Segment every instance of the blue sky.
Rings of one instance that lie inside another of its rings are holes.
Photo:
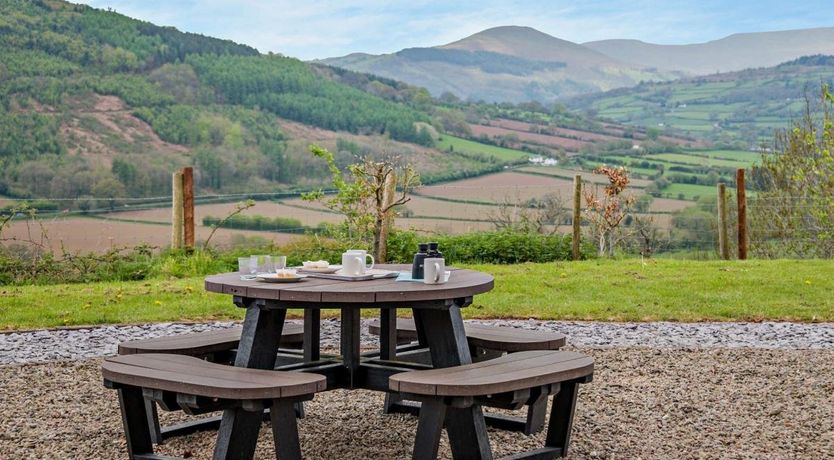
[[[614,38],[633,38],[656,43],[675,44],[710,41],[733,33],[834,26],[834,11],[829,0],[711,0],[689,1],[661,0],[466,0],[460,1],[400,0],[238,0],[80,0],[95,7],[110,7],[123,14],[179,29],[233,40],[253,46],[264,52],[271,51],[305,59],[339,56],[353,52],[386,53],[408,47],[437,45],[450,42],[487,28],[502,25],[519,25],[530,26],[557,37],[577,42]]]

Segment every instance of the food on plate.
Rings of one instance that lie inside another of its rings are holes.
[[[325,260],[320,260],[316,261],[304,261],[303,263],[303,267],[306,268],[321,269],[325,269],[329,267],[329,262]]]

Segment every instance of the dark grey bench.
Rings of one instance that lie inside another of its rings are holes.
[[[119,355],[129,355],[155,353],[164,353],[197,357],[212,362],[231,365],[234,360],[234,351],[238,346],[242,330],[241,326],[220,330],[165,336],[119,343],[118,349]],[[155,444],[160,444],[166,439],[198,431],[215,429],[219,426],[221,418],[219,416],[194,420],[163,427],[159,423],[156,405],[151,401],[147,401],[148,422],[152,429],[152,439]],[[279,347],[295,349],[301,348],[303,341],[303,324],[284,323]],[[297,408],[299,414],[303,413],[303,407],[300,403]]]
[[[180,410],[194,414],[209,411],[224,410],[232,424],[241,411],[263,411],[269,407],[276,452],[281,460],[301,460],[301,454],[294,403],[311,399],[316,392],[325,390],[326,378],[317,374],[284,372],[242,368],[213,363],[191,356],[165,354],[137,354],[108,358],[101,364],[105,387],[118,390],[119,399],[129,458],[140,460],[159,460],[172,457],[159,456],[153,453],[152,429],[149,425],[146,401],[154,401],[167,410]],[[228,445],[215,445],[214,459],[248,459],[253,457],[255,445],[252,441],[250,451],[230,450]]]
[[[554,332],[534,331],[510,327],[491,326],[471,324],[466,323],[465,328],[468,344],[473,352],[473,359],[491,352],[506,353],[533,350],[558,350],[566,344],[566,337],[563,333]],[[402,344],[417,341],[418,337],[416,325],[413,319],[405,318],[398,318],[396,324],[397,343]],[[369,326],[369,332],[376,335],[380,334],[381,329],[379,320],[373,320]],[[491,357],[495,357],[493,353]]]
[[[204,358],[216,362],[216,355],[222,355],[228,353],[237,348],[242,330],[241,326],[219,330],[167,336],[119,343],[118,350],[120,355],[147,353],[164,353],[186,355]],[[300,348],[303,342],[303,325],[287,323],[283,327],[280,346],[286,348]]]
[[[405,396],[422,402],[412,458],[416,460],[427,460],[436,459],[441,435],[448,411],[472,408],[475,404],[510,409],[517,409],[533,400],[546,400],[549,394],[554,396],[544,447],[504,458],[516,460],[525,459],[547,460],[567,456],[578,391],[578,384],[592,381],[594,367],[593,358],[575,352],[547,351],[526,351],[505,355],[491,360],[455,367],[414,371],[397,374],[389,378],[389,388]],[[490,454],[475,452],[458,452],[456,457],[475,458],[492,458]]]
[[[566,344],[566,337],[563,333],[528,330],[510,327],[479,325],[466,323],[464,327],[473,363],[496,358],[505,353],[514,353],[535,350],[558,350]],[[528,435],[541,431],[544,426],[546,407],[541,403],[529,405],[526,418],[522,420],[516,417],[511,417],[498,414],[488,414],[487,421],[491,426],[522,432]],[[397,343],[401,345],[419,340],[416,325],[413,319],[398,318],[396,325]],[[393,394],[386,397],[384,409],[385,413],[407,413],[418,414],[419,405],[404,402],[401,397]],[[381,335],[380,321],[374,319],[369,326],[369,332],[376,335]],[[427,354],[422,360],[428,359]]]

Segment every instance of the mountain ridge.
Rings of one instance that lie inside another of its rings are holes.
[[[526,26],[500,26],[487,29],[446,44],[427,48],[411,48],[392,53],[376,55],[360,53],[324,59],[316,62],[361,72],[366,72],[424,87],[436,96],[448,92],[465,99],[493,102],[525,102],[534,100],[547,103],[562,99],[635,85],[642,81],[669,81],[684,77],[770,66],[808,55],[834,54],[834,27],[739,33],[706,42],[681,45],[661,45],[633,39],[614,39],[575,43]],[[538,64],[542,62],[562,62],[565,67],[553,68]]]
[[[559,98],[633,85],[643,80],[666,80],[678,76],[673,72],[646,71],[629,66],[615,59],[579,44],[548,35],[533,28],[521,26],[503,26],[488,29],[440,46],[421,48],[410,48],[387,54],[373,55],[352,53],[346,56],[323,59],[315,62],[395,79],[426,88],[436,97],[447,91],[463,99],[493,102],[525,102],[535,100],[549,103]]]
[[[824,54],[834,54],[834,27],[821,27],[817,28],[758,32],[735,33],[721,38],[700,43],[673,45],[657,44],[634,39],[613,39],[585,42],[583,45],[607,55],[616,55],[635,65],[687,72],[693,75],[738,71],[749,68],[770,67],[792,59],[807,55]]]

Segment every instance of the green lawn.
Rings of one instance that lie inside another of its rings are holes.
[[[834,261],[747,261],[743,262],[654,260],[644,264],[638,259],[511,265],[479,265],[471,267],[496,275],[496,287],[492,292],[476,297],[474,305],[463,310],[467,318],[530,318],[619,321],[789,320],[810,321],[834,321],[834,276]],[[20,329],[101,324],[240,319],[243,311],[232,306],[230,296],[206,293],[202,286],[202,278],[74,285],[0,287],[0,329]],[[373,310],[365,310],[367,316],[378,314]]]
[[[503,161],[509,161],[529,157],[530,155],[526,152],[480,143],[448,135],[449,134],[443,134],[441,139],[437,142],[437,147],[442,150],[449,150],[450,148],[457,152],[461,152],[481,154],[492,156]]]

